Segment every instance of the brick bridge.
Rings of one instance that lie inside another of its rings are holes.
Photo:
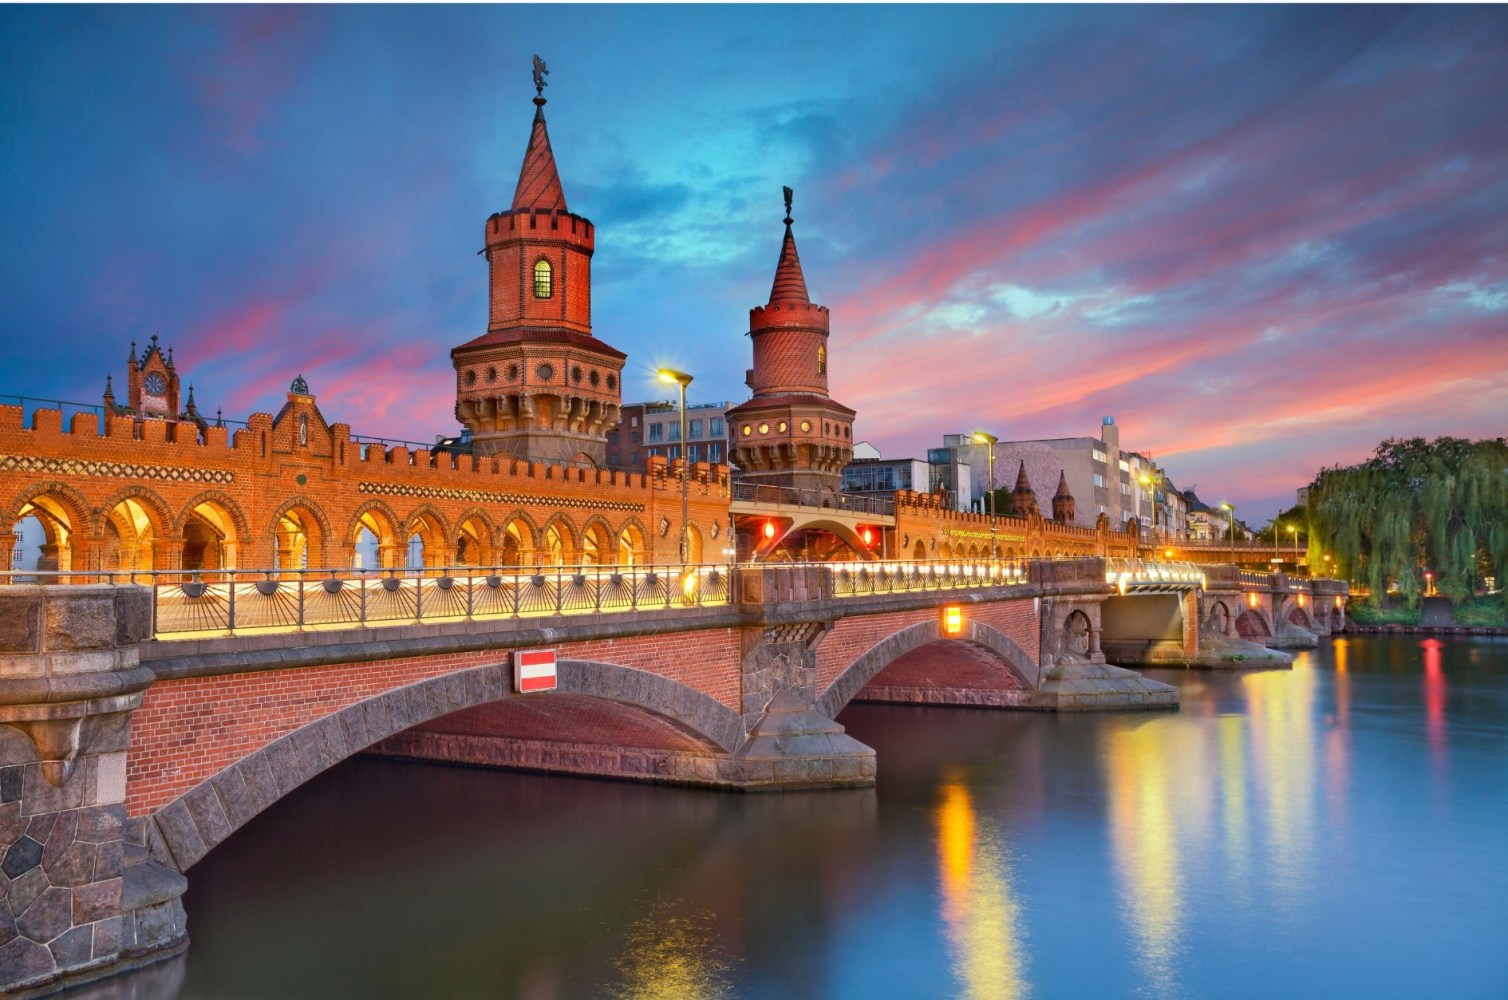
[[[1269,646],[1343,624],[1344,585],[1185,564],[1080,559],[980,564],[860,563],[739,567],[684,575],[696,584],[633,604],[576,606],[558,596],[554,612],[471,613],[415,622],[152,636],[171,588],[122,585],[12,585],[0,594],[0,884],[7,899],[0,911],[0,965],[6,986],[37,985],[150,959],[185,945],[184,872],[247,821],[306,780],[355,753],[755,790],[866,786],[876,781],[876,757],[832,720],[852,699],[1043,710],[1175,708],[1177,690],[1105,661],[1217,666],[1261,656],[1287,660]],[[519,648],[555,649],[559,660],[557,691],[514,694],[510,655]]]

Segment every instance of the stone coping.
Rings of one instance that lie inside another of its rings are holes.
[[[1508,637],[1508,627],[1500,626],[1436,625],[1405,625],[1397,624],[1361,625],[1348,621],[1344,629],[1344,634],[1387,635],[1393,634],[1463,636]]]

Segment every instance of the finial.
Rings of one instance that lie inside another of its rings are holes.
[[[224,426],[221,407],[217,407],[216,416],[216,422],[215,426],[220,427]]]
[[[786,226],[790,226],[793,222],[792,214],[793,189],[788,186],[783,187],[785,210],[785,217],[783,221]]]
[[[113,393],[112,376],[107,372],[107,381],[104,393],[104,397],[107,399],[113,399]]]
[[[174,367],[173,354],[173,348],[171,344],[168,349],[166,361],[166,366],[170,369]]]
[[[309,395],[309,385],[300,372],[290,385],[290,392],[297,394],[305,395]]]
[[[136,342],[134,338],[131,341],[131,351],[127,362],[134,365],[137,361],[136,348]]]
[[[150,338],[153,346],[155,347],[158,342],[158,334],[154,333]]]
[[[195,406],[193,385],[189,384],[188,388],[187,405],[191,409]]]
[[[544,78],[549,72],[545,62],[535,53],[532,60],[533,70],[533,79],[537,92],[537,99],[542,99],[543,89],[548,85]]]

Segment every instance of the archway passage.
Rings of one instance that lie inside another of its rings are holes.
[[[1243,639],[1255,641],[1260,641],[1271,638],[1272,633],[1264,617],[1253,609],[1246,609],[1236,618],[1235,625],[1238,636]]]
[[[19,505],[7,526],[16,537],[8,568],[47,572],[66,571],[83,568],[85,562],[78,551],[89,531],[89,518],[87,504],[61,489],[57,492],[39,492]]]
[[[159,536],[159,528],[145,506],[137,499],[127,498],[114,505],[104,516],[100,555],[100,568],[109,571],[150,571],[155,568],[155,551],[154,544]]]
[[[855,701],[866,701],[968,705],[992,705],[1024,703],[1029,699],[1030,689],[1026,680],[992,650],[969,640],[936,640],[903,654],[883,669],[853,697]]]

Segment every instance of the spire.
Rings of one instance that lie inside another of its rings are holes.
[[[1060,471],[1060,479],[1054,499],[1064,499],[1071,500],[1073,499],[1066,481],[1066,471]]]
[[[105,389],[103,395],[103,402],[106,407],[113,407],[115,400],[112,383],[112,376],[107,373],[107,380]]]
[[[568,211],[547,131],[543,108],[547,101],[542,95],[545,82],[542,77],[549,72],[537,54],[534,58],[534,80],[538,95],[532,100],[536,107],[529,141],[512,204],[512,210],[533,209]]]
[[[1015,492],[1032,492],[1023,459],[1020,465],[1015,486]]]
[[[134,368],[138,362],[136,350],[136,342],[133,337],[131,341],[131,351],[128,360],[128,365]]]
[[[1025,468],[1024,460],[1022,460],[1019,469],[1015,486],[1011,494],[1011,511],[1013,516],[1023,517],[1038,510],[1038,502],[1034,492],[1031,487]]]
[[[185,411],[190,417],[197,417],[198,413],[194,397],[193,387],[190,383]]]
[[[789,302],[809,304],[810,301],[792,230],[791,208],[793,191],[790,187],[784,187],[786,209],[784,238],[770,297],[770,304]]]

